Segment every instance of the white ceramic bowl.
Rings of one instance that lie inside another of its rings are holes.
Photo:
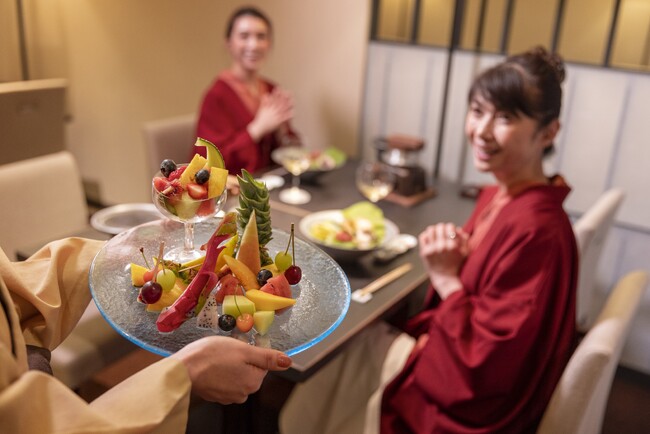
[[[312,213],[301,219],[298,225],[299,230],[303,238],[311,242],[319,247],[337,261],[344,262],[348,262],[356,260],[376,250],[384,245],[390,240],[399,235],[399,229],[396,224],[387,219],[384,219],[385,229],[385,233],[383,241],[377,246],[367,249],[348,249],[337,246],[326,244],[310,235],[310,227],[316,223],[324,221],[334,221],[339,222],[344,220],[341,210],[327,210],[313,213]]]

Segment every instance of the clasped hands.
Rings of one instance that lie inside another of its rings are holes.
[[[264,95],[261,99],[260,105],[254,119],[248,126],[248,132],[253,140],[258,141],[265,135],[277,130],[281,126],[293,118],[294,112],[294,106],[291,94],[277,87],[271,93]]]
[[[459,276],[460,268],[468,254],[468,241],[469,235],[453,223],[439,223],[427,227],[419,236],[419,253],[426,269],[431,283],[442,299],[444,299],[454,292],[463,288]]]

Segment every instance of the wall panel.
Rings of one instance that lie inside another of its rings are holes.
[[[608,177],[611,172],[611,164],[615,156],[618,136],[620,129],[620,115],[624,108],[627,82],[625,75],[614,73],[602,74],[599,70],[588,68],[568,67],[568,73],[572,78],[572,99],[570,107],[567,111],[564,124],[562,160],[560,170],[567,178],[576,193],[571,195],[566,205],[570,210],[585,211],[608,186]]]
[[[650,115],[650,76],[644,75],[638,75],[631,79],[628,105],[622,123],[622,130],[613,177],[613,184],[622,188],[628,193],[620,213],[620,220],[635,225],[650,229],[650,169],[650,131],[649,127]]]

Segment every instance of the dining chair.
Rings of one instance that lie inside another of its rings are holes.
[[[556,387],[537,430],[537,434],[600,434],[608,398],[616,368],[627,336],[645,290],[648,285],[649,273],[645,271],[634,271],[621,278],[609,296],[593,327],[589,330],[572,355]]]
[[[573,225],[574,232],[577,242],[580,260],[580,267],[577,291],[577,310],[576,317],[578,330],[584,333],[589,329],[595,318],[598,309],[594,309],[593,302],[597,281],[599,263],[604,245],[615,217],[623,201],[625,194],[622,190],[614,188],[606,191],[597,200]]]
[[[0,244],[10,259],[15,260],[18,248],[47,242],[73,233],[88,225],[88,211],[79,170],[72,154],[66,150],[6,164],[0,166],[0,185],[2,186],[3,194],[2,228],[0,232]]]
[[[149,169],[152,176],[159,170],[161,161],[168,158],[172,159],[178,163],[187,162],[191,152],[191,147],[196,140],[195,131],[197,119],[194,114],[189,114],[152,121],[145,123],[143,127],[143,131],[147,153]]]
[[[16,260],[16,251],[19,247],[34,246],[77,233],[88,227],[88,211],[78,166],[72,154],[68,150],[0,166],[0,184],[3,188],[3,199],[5,204],[12,204],[2,209],[2,229],[0,233],[0,244],[10,259]],[[121,336],[103,319],[94,302],[91,302],[71,334],[52,352],[51,365],[55,376],[72,389],[76,389],[103,368],[132,350],[136,347]]]

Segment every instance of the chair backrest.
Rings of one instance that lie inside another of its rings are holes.
[[[65,125],[66,109],[65,104],[67,84],[66,79],[42,79],[0,83],[0,150],[0,164],[6,164],[65,150]]]
[[[20,247],[32,247],[37,244],[66,236],[85,228],[88,224],[88,210],[78,167],[72,154],[68,150],[50,154],[0,166],[0,185],[3,197],[3,209],[0,218],[0,244],[10,259],[16,260],[16,249]]]
[[[574,223],[573,227],[578,247],[580,259],[580,272],[578,280],[577,299],[577,326],[579,330],[585,332],[589,329],[595,318],[594,310],[592,304],[596,282],[598,266],[605,241],[612,225],[616,214],[621,205],[625,195],[621,189],[610,189],[603,194],[585,214]]]
[[[595,323],[578,346],[568,363],[554,392],[538,429],[537,434],[600,434],[606,406],[615,371],[630,327],[648,283],[649,275],[646,271],[636,271],[628,274],[621,279],[613,290]]]
[[[147,152],[149,167],[152,176],[159,170],[161,160],[169,158],[178,163],[187,162],[191,152],[191,146],[195,143],[196,116],[193,114],[179,116],[148,122],[144,124],[143,130]]]

